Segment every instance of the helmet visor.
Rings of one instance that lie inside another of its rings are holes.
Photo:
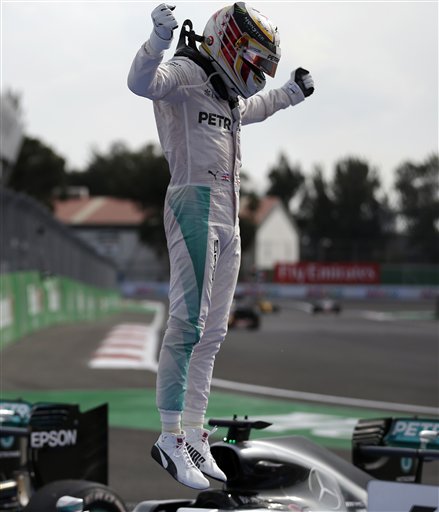
[[[276,76],[275,75],[280,58],[280,50],[281,49],[277,48],[277,53],[275,54],[262,47],[250,44],[242,49],[242,58],[257,69],[263,72],[272,77]]]

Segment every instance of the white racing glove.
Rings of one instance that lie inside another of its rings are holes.
[[[291,105],[295,105],[303,101],[307,97],[311,95],[314,91],[314,82],[310,72],[302,68],[298,68],[291,72],[290,80],[282,87],[286,92],[289,96],[291,101]]]
[[[154,26],[154,28],[149,40],[150,47],[157,53],[160,53],[169,48],[173,38],[173,31],[178,27],[178,23],[175,18],[172,12],[176,7],[165,3],[159,5],[152,11],[151,16]]]

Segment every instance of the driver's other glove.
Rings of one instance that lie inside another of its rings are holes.
[[[314,91],[314,82],[310,72],[302,68],[298,68],[291,72],[290,80],[281,88],[286,91],[290,98],[291,104],[293,106],[303,101],[307,97],[311,95]]]
[[[173,38],[173,31],[179,26],[172,12],[175,8],[175,6],[163,3],[158,6],[152,11],[151,16],[153,22],[154,28],[151,34],[149,41],[150,46],[156,53],[160,53],[169,48]]]

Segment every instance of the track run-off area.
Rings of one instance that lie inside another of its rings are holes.
[[[341,314],[310,315],[300,302],[283,301],[279,312],[263,316],[259,331],[231,329],[216,361],[208,418],[230,418],[235,414],[273,423],[267,430],[255,432],[253,437],[297,434],[305,436],[347,456],[353,427],[360,417],[403,416],[436,417],[439,412],[439,364],[438,323],[433,316],[434,304],[427,302],[344,302]],[[147,302],[144,313],[126,313],[95,322],[51,327],[28,336],[6,347],[1,354],[1,398],[78,403],[83,410],[105,402],[110,406],[110,484],[127,500],[154,499],[193,496],[193,492],[172,481],[150,458],[149,452],[160,428],[155,402],[155,381],[158,353],[166,320],[166,308],[161,302]],[[224,432],[215,433],[218,440]]]

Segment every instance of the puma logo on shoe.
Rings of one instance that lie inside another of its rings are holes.
[[[173,462],[169,456],[156,444],[152,448],[151,453],[152,457],[165,469],[174,477],[177,473],[176,468]]]
[[[227,482],[227,476],[218,466],[210,451],[209,441],[209,437],[215,430],[210,432],[206,429],[200,428],[190,428],[186,428],[186,450],[196,467],[205,475],[220,481]]]
[[[168,467],[168,463],[167,456],[159,447],[159,453],[161,458],[162,464],[162,466],[166,469]]]
[[[194,447],[186,443],[186,447],[195,465],[199,468],[200,468],[202,464],[206,462],[206,460],[202,455],[201,453],[197,451]]]
[[[158,441],[152,446],[151,453],[152,458],[176,480],[184,485],[195,489],[204,490],[209,488],[210,484],[197,467],[193,461],[187,449],[184,436],[165,433],[161,435]]]

